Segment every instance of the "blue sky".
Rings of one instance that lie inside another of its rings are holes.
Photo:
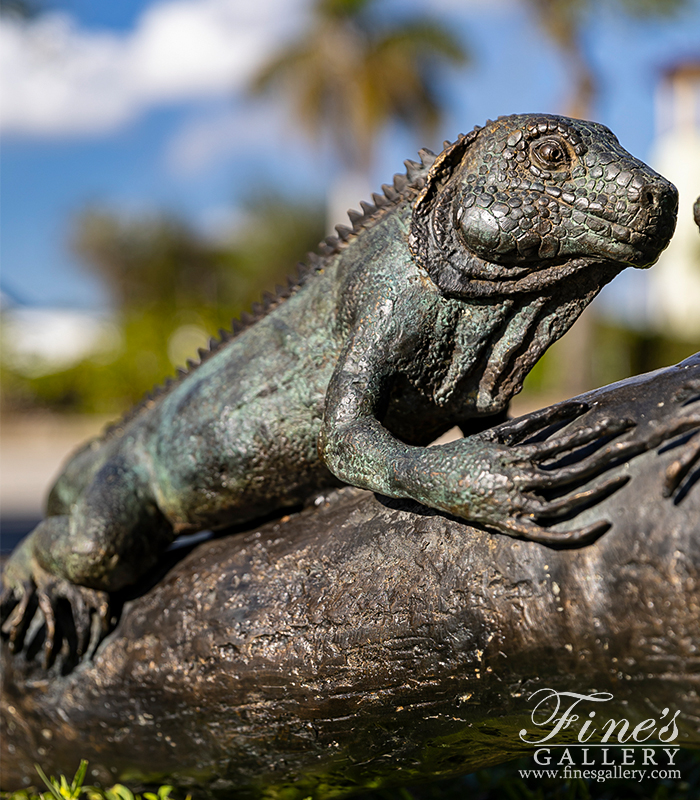
[[[0,216],[2,286],[27,303],[49,306],[102,307],[108,302],[100,286],[85,274],[69,248],[70,223],[90,203],[131,214],[163,208],[180,214],[205,231],[218,226],[257,185],[273,185],[290,196],[321,195],[335,168],[328,151],[317,152],[291,124],[282,102],[249,100],[243,91],[247,78],[268,52],[303,29],[308,13],[308,0],[225,0],[46,0],[47,14],[27,24],[0,22],[0,65],[3,83],[3,145],[0,155],[2,202]],[[435,140],[429,143],[398,129],[387,131],[381,142],[373,178],[379,186],[424,144],[439,150],[441,141],[497,115],[528,111],[561,112],[566,93],[566,80],[558,54],[544,41],[522,3],[510,0],[386,0],[379,3],[387,15],[434,12],[468,45],[474,57],[472,67],[446,74],[442,88],[449,111]],[[691,0],[687,11],[668,21],[638,22],[610,9],[597,12],[587,25],[584,38],[603,88],[594,116],[615,130],[624,146],[640,158],[649,158],[655,131],[654,95],[660,68],[680,58],[700,55],[700,0]]]

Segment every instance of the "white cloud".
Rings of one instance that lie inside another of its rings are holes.
[[[42,18],[32,24],[5,20],[0,21],[0,72],[2,83],[1,127],[11,131],[53,133],[97,130],[111,127],[130,115],[128,92],[121,65],[123,44],[117,37],[105,34],[85,34],[76,30],[67,17],[55,15]]]
[[[49,135],[69,135],[110,131],[152,105],[241,90],[254,70],[283,39],[302,26],[309,0],[162,0],[148,7],[133,30],[123,35],[82,29],[66,14],[48,14],[31,21],[0,19],[0,74],[2,98],[0,124],[5,131]]]
[[[233,153],[239,153],[244,159],[250,152],[258,152],[262,147],[274,152],[277,139],[284,131],[287,144],[291,142],[301,144],[301,138],[295,128],[289,130],[289,120],[282,107],[259,103],[249,104],[244,110],[231,103],[218,103],[213,106],[190,115],[188,119],[177,131],[169,142],[165,155],[165,161],[171,175],[182,177],[200,173]]]

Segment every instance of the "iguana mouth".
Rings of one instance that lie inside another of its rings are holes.
[[[673,229],[675,222],[674,218],[665,219],[660,215],[648,217],[644,220],[643,229],[636,225],[610,221],[598,214],[577,210],[584,216],[587,223],[588,233],[586,240],[594,237],[602,255],[614,261],[620,261],[637,268],[647,268],[654,264],[669,242],[668,231]]]
[[[674,230],[677,205],[669,193],[653,193],[647,189],[647,195],[652,195],[653,199],[646,206],[641,204],[629,211],[630,221],[626,223],[620,215],[616,217],[613,209],[607,206],[592,209],[593,204],[588,204],[586,198],[581,198],[573,203],[569,203],[560,198],[557,203],[571,210],[572,219],[581,223],[594,235],[599,237],[603,246],[602,253],[616,260],[621,259],[638,268],[646,268],[654,263],[668,243],[670,234]],[[614,244],[619,244],[631,251],[625,259],[625,251]],[[611,246],[606,250],[604,243],[607,239]]]

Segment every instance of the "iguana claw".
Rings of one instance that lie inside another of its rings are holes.
[[[16,590],[12,587],[5,587],[0,598],[0,618],[2,625],[1,629],[3,634],[7,635],[11,652],[17,652],[21,650],[26,632],[38,606],[36,595],[33,589],[33,585],[28,581],[23,584],[18,600]]]
[[[692,435],[684,444],[680,454],[667,468],[664,481],[663,492],[664,497],[673,497],[694,466],[700,463],[700,431]],[[674,401],[684,406],[700,401],[700,380],[690,380],[677,391],[674,397]]]
[[[529,438],[542,433],[549,427],[556,424],[571,422],[590,409],[589,404],[579,401],[566,401],[557,405],[536,411],[524,417],[507,422],[498,427],[498,439],[501,443],[511,445],[518,444]]]
[[[577,450],[619,436],[634,426],[634,422],[626,419],[618,420],[604,419],[588,427],[543,441],[512,446],[516,461],[513,466],[520,465],[515,481],[519,495],[518,506],[504,524],[507,533],[544,544],[579,545],[590,542],[610,528],[609,521],[601,520],[578,529],[559,531],[546,527],[576,515],[616,491],[628,481],[628,476],[617,476],[596,482],[592,487],[550,499],[545,496],[603,472],[617,460],[617,450],[609,445],[588,456],[574,467],[564,463],[575,457]],[[524,425],[519,421],[513,425],[507,424],[506,437],[530,438],[551,425],[578,416],[588,408],[584,403],[566,403],[537,415],[535,419],[529,418]],[[517,433],[511,430],[517,426]]]
[[[19,652],[24,648],[26,635],[39,609],[44,619],[45,630],[43,663],[45,668],[49,668],[61,651],[68,660],[79,660],[81,656],[91,654],[107,632],[109,624],[109,602],[107,593],[71,583],[66,579],[53,575],[39,566],[33,558],[27,556],[28,544],[16,552],[8,563],[3,579],[6,585],[0,598],[0,612],[1,632],[7,637],[11,652]]]
[[[700,432],[693,435],[685,444],[682,453],[667,468],[665,475],[663,490],[664,497],[673,497],[694,466],[700,464]]]
[[[610,527],[610,522],[602,520],[577,529],[566,531],[557,531],[544,528],[536,523],[523,520],[512,519],[508,521],[508,533],[519,538],[543,544],[552,545],[578,546],[590,543],[607,531]]]

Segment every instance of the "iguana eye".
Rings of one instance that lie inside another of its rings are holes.
[[[559,169],[568,165],[568,153],[564,146],[558,141],[551,139],[546,139],[533,145],[531,152],[537,163],[546,169]]]

